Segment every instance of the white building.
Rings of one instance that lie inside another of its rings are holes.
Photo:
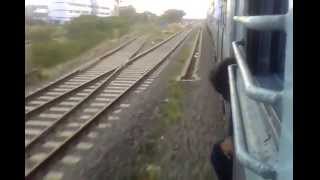
[[[114,0],[53,0],[49,5],[49,20],[52,22],[63,23],[81,15],[94,15],[102,17],[112,16],[112,13],[114,5]]]
[[[30,18],[30,19],[46,21],[48,20],[48,6],[44,5],[28,5],[27,7],[26,5],[25,11],[26,15],[25,13],[26,18]]]

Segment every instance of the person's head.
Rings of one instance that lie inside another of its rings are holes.
[[[222,61],[218,62],[213,70],[211,70],[210,75],[210,80],[212,84],[216,91],[222,95],[225,100],[229,102],[230,100],[229,80],[228,77],[228,66],[232,64],[235,64],[236,62],[234,58],[227,58]]]

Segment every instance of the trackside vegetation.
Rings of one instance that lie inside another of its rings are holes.
[[[50,24],[32,27],[28,33],[27,31],[27,37],[32,41],[31,50],[31,63],[40,68],[49,68],[56,65],[71,59],[77,56],[82,52],[87,50],[104,40],[109,39],[117,38],[127,33],[130,29],[130,24],[128,19],[124,17],[113,17],[101,18],[94,16],[81,16],[63,25],[50,25]]]
[[[150,12],[137,13],[132,6],[120,9],[120,16],[100,17],[89,15],[82,15],[64,24],[52,24],[44,21],[36,20],[26,16],[25,24],[26,28],[25,32],[26,48],[25,58],[26,65],[25,69],[26,73],[26,84],[30,87],[47,81],[67,72],[68,70],[73,69],[86,61],[88,61],[117,45],[124,40],[137,35],[147,35],[148,39],[145,48],[162,40],[166,37],[173,33],[182,30],[177,17],[173,22],[172,16],[165,15],[158,16]],[[175,13],[180,16],[182,14]]]

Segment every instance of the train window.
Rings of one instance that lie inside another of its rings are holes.
[[[252,72],[255,76],[262,87],[270,88],[271,89],[280,90],[283,88],[285,55],[284,53],[286,38],[286,34],[283,32],[268,32],[270,31],[262,32],[264,31],[247,30],[247,41],[246,52],[247,56],[248,64]],[[288,7],[288,0],[250,0],[248,9],[249,15],[286,14]],[[279,105],[275,105],[275,110],[280,113]]]
[[[247,56],[249,65],[252,72],[255,76],[267,77],[274,78],[276,83],[272,83],[269,88],[279,89],[278,90],[282,89],[282,85],[284,69],[284,60],[285,55],[283,49],[285,49],[286,35],[282,32],[260,32],[248,30]]]
[[[271,38],[271,50],[270,55],[271,53],[270,60],[270,71],[272,74],[276,74],[279,79],[280,77],[281,81],[283,81],[284,75],[284,65],[285,53],[284,49],[285,49],[286,36],[284,32],[273,32]]]

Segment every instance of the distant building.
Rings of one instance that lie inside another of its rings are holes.
[[[72,19],[80,16],[81,15],[95,15],[101,17],[107,17],[112,15],[113,7],[113,2],[105,3],[107,1],[99,0],[101,1],[95,0],[53,0],[49,6],[49,13],[48,17],[50,22],[59,23],[63,23]]]
[[[131,1],[133,0],[115,0],[116,4],[115,2],[115,15],[117,16],[121,15],[119,14],[121,10],[128,9],[131,5],[132,7],[132,3]]]
[[[48,12],[49,14],[48,6],[44,5],[28,5],[30,6],[26,6],[25,11],[25,17],[30,19],[37,20],[48,21]]]
[[[26,19],[30,19],[46,21],[54,23],[58,23],[62,24],[73,19],[82,15],[93,15],[101,17],[115,16],[119,16],[119,9],[125,9],[131,4],[129,0],[52,0],[48,6],[44,5],[30,5],[26,6]]]

